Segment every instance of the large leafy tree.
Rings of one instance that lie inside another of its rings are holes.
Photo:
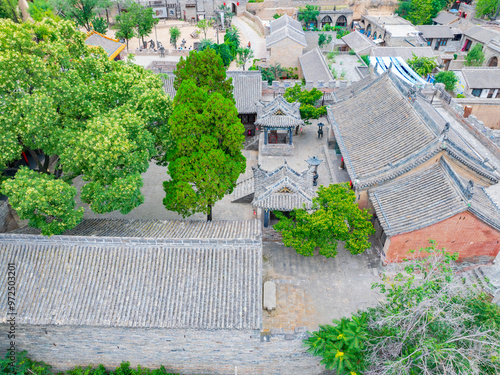
[[[252,49],[248,48],[238,48],[237,53],[237,65],[243,67],[243,70],[245,70],[245,64],[254,57],[254,54]]]
[[[482,49],[482,45],[478,43],[474,45],[472,49],[468,52],[465,58],[465,65],[468,66],[480,66],[484,63],[485,57],[484,53]]]
[[[317,197],[313,198],[313,212],[310,213],[304,209],[294,209],[288,218],[281,213],[275,212],[280,221],[273,227],[282,234],[284,244],[295,249],[300,254],[307,256],[313,256],[316,249],[319,249],[319,254],[328,257],[336,257],[338,242],[344,241],[346,249],[353,254],[358,254],[363,252],[371,246],[367,236],[375,232],[370,220],[369,210],[359,210],[355,195],[346,182],[341,184],[334,184],[327,187],[320,186],[317,192]]]
[[[238,117],[232,93],[232,82],[227,79],[221,59],[212,49],[201,52],[192,51],[188,58],[177,65],[175,85],[178,89],[174,103],[174,110],[169,121],[172,145],[168,154],[170,180],[163,182],[166,196],[163,202],[167,209],[175,211],[186,217],[198,212],[206,213],[209,221],[212,217],[212,207],[219,200],[234,189],[239,175],[245,171],[246,161],[241,152],[244,136],[244,128]]]
[[[435,82],[442,83],[446,84],[445,85],[445,89],[449,91],[453,91],[458,81],[458,77],[456,75],[453,71],[440,71],[435,77]]]
[[[33,2],[29,2],[29,7],[28,11],[29,11],[31,17],[36,21],[40,21],[44,18],[52,18],[58,22],[61,18],[55,14],[53,8],[49,2],[45,0],[36,0]]]
[[[114,27],[116,30],[116,37],[125,39],[127,47],[127,52],[129,48],[129,40],[136,36],[136,22],[134,14],[131,12],[123,12],[116,17],[116,23]]]
[[[435,247],[434,243],[428,248],[422,249],[416,255],[425,259],[407,261],[398,267],[394,277],[385,277],[383,282],[374,284],[386,298],[380,306],[356,313],[351,317],[323,326],[306,341],[308,351],[323,358],[322,362],[327,368],[336,369],[338,374],[349,374],[356,373],[402,375],[419,374],[499,374],[500,367],[500,308],[493,303],[473,285],[468,285],[452,271],[452,263],[457,257]]]
[[[91,24],[99,9],[104,9],[110,6],[111,4],[110,0],[52,0],[53,6],[65,17],[73,20],[80,26],[85,27],[88,32],[92,30]]]
[[[396,11],[400,16],[408,20],[416,25],[430,24],[432,19],[442,10],[444,9],[449,1],[447,0],[400,0],[398,9]]]
[[[14,167],[23,152],[31,157],[36,164],[35,171],[19,173],[12,182],[4,182],[6,193],[14,209],[18,210],[22,219],[30,219],[30,224],[41,227],[45,234],[56,234],[73,227],[80,216],[74,213],[74,206],[68,201],[75,193],[70,185],[75,177],[81,176],[85,183],[81,191],[81,198],[96,214],[117,210],[127,213],[144,201],[140,189],[142,182],[141,174],[147,170],[151,158],[158,154],[162,155],[171,101],[164,93],[161,80],[141,67],[120,62],[111,62],[102,49],[90,48],[85,45],[85,34],[75,29],[73,22],[45,19],[41,22],[18,24],[9,21],[0,23],[0,150],[0,171],[5,171]],[[64,194],[64,198],[50,196],[58,191]]]
[[[170,27],[169,31],[170,37],[170,42],[177,50],[177,41],[179,38],[181,34],[181,33],[180,29],[176,26],[172,26],[174,27]]]
[[[310,119],[317,119],[322,116],[326,114],[326,107],[324,106],[316,107],[318,101],[322,98],[323,94],[321,91],[316,88],[309,90],[302,90],[302,86],[298,84],[294,86],[286,89],[284,97],[289,103],[297,102],[301,103],[300,108],[301,117],[306,124],[310,124]]]
[[[299,7],[298,20],[302,21],[307,24],[312,23],[316,24],[317,17],[319,16],[319,10],[318,6],[308,5],[304,6],[306,7]]]
[[[417,57],[413,52],[412,58],[407,60],[408,65],[417,73],[421,76],[425,77],[433,71],[437,66],[437,62],[436,64],[435,58],[421,57]]]
[[[240,34],[239,29],[235,26],[231,26],[231,27],[227,29],[225,34],[224,37],[224,43],[228,45],[230,49],[232,56],[235,57],[238,49],[239,49],[240,45]]]
[[[482,16],[486,16],[493,20],[497,18],[500,13],[500,1],[496,0],[478,0],[476,4],[476,15],[480,17]]]
[[[0,19],[3,18],[10,19],[15,22],[18,23],[22,21],[21,15],[20,15],[18,7],[18,2],[15,0],[0,0]]]
[[[140,39],[144,42],[144,37],[150,35],[153,29],[158,23],[159,19],[153,17],[154,13],[153,8],[149,7],[145,7],[135,3],[133,3],[131,7],[130,12],[134,15],[137,26],[137,34]]]

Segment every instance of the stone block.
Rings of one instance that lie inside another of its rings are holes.
[[[267,281],[264,283],[263,302],[263,308],[270,311],[276,309],[276,286],[274,282],[272,281]]]

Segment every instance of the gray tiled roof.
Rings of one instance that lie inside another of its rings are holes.
[[[17,283],[17,324],[45,325],[49,324],[106,327],[164,328],[191,329],[260,329],[262,302],[261,283],[262,251],[260,240],[214,240],[158,239],[103,237],[54,236],[49,238],[35,235],[17,234],[0,234],[0,261],[5,263],[12,262],[16,263]],[[2,294],[0,302],[7,305],[7,284],[0,286]],[[0,311],[0,321],[5,323],[7,319],[6,310]],[[0,274],[5,279],[7,267]]]
[[[320,80],[328,82],[334,79],[329,68],[328,67],[322,54],[318,46],[312,50],[306,53],[299,57],[299,59],[303,74],[306,81],[311,81],[315,83]]]
[[[289,103],[281,96],[277,96],[272,102],[265,104],[259,102],[257,106],[257,117],[255,124],[266,127],[287,128],[293,127],[304,124],[300,114],[300,103],[297,102],[293,103]]]
[[[74,236],[87,236],[108,237],[131,238],[193,239],[198,240],[205,239],[212,240],[245,239],[259,240],[260,232],[260,226],[259,222],[255,220],[249,221],[211,221],[179,220],[132,220],[110,219],[85,219],[74,228],[66,232],[65,235]],[[10,233],[29,234],[40,234],[40,230],[35,228],[27,227],[16,230]]]
[[[236,106],[239,114],[257,113],[257,104],[262,98],[262,76],[260,71],[226,71],[227,77],[232,77],[234,86],[233,93],[236,102]]]
[[[500,68],[496,67],[483,67],[481,68],[465,68],[461,71],[466,81],[468,87],[472,89],[500,89]]]
[[[442,25],[419,25],[415,27],[421,32],[422,32],[424,38],[428,39],[443,38],[453,38],[454,36],[450,27]]]
[[[255,194],[252,204],[253,206],[266,209],[284,211],[291,211],[296,208],[301,208],[305,205],[308,210],[312,207],[312,200],[314,193],[312,188],[313,172],[311,168],[301,173],[295,171],[286,163],[273,171],[265,171],[259,165],[252,168],[254,173]],[[288,191],[284,193],[283,189]]]
[[[431,47],[377,47],[371,49],[370,56],[381,57],[402,57],[405,61],[412,58],[414,53],[418,57],[425,57],[434,58],[435,56]]]
[[[450,13],[445,11],[440,11],[437,15],[433,20],[435,22],[442,25],[447,25],[456,21],[460,18],[459,17]]]
[[[97,33],[93,33],[85,40],[85,44],[91,46],[102,47],[105,51],[107,53],[108,57],[112,55],[116,51],[121,48],[123,49],[123,44],[104,37]]]
[[[358,31],[354,31],[346,35],[341,38],[349,47],[357,53],[361,55],[369,53],[370,49],[375,46],[374,44],[366,35],[362,34]]]
[[[473,189],[472,199],[468,199],[467,192],[467,182],[457,175],[448,162],[442,157],[437,163],[430,167],[411,174],[406,175],[377,187],[369,189],[369,196],[385,233],[389,236],[412,231],[423,228],[446,219],[462,212],[469,210],[481,219],[496,229],[500,231],[500,210],[489,198],[482,187],[476,185]]]
[[[256,113],[256,106],[262,97],[262,76],[260,71],[227,71],[226,74],[228,78],[232,77],[233,90],[233,94],[236,104],[237,109],[239,114],[243,114]],[[175,97],[176,91],[174,87],[175,75],[169,73],[166,78],[163,78],[165,92],[170,95],[171,99]]]
[[[419,100],[409,101],[406,96],[410,94],[408,88],[391,73],[385,73],[371,82],[368,79],[365,87],[357,87],[357,93],[349,99],[340,100],[328,109],[328,117],[344,159],[348,173],[357,187],[364,188],[378,184],[406,173],[416,166],[428,160],[433,156],[443,151],[466,167],[493,182],[498,182],[499,176],[494,167],[487,165],[485,160],[469,146],[464,146],[460,136],[452,131],[444,131],[446,125],[435,120],[435,116],[439,116],[431,105],[423,105]]]
[[[464,31],[464,35],[468,37],[476,40],[484,44],[488,44],[492,39],[500,39],[500,32],[495,30],[476,25],[467,30]]]
[[[285,26],[273,32],[266,37],[266,47],[268,48],[282,40],[286,38],[289,38],[302,46],[307,47],[307,42],[303,32],[289,26]]]
[[[355,82],[348,86],[340,89],[333,92],[333,97],[336,102],[344,100],[352,97],[358,94],[359,92],[364,90],[374,79],[374,75],[369,75],[359,81]]]
[[[270,29],[271,33],[272,33],[286,26],[293,28],[298,31],[303,32],[302,26],[300,22],[296,20],[295,20],[286,14],[284,14],[279,18],[270,22]]]

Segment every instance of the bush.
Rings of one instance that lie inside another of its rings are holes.
[[[469,52],[466,56],[465,66],[481,66],[485,60],[485,56],[483,50],[482,52],[482,47],[480,44],[476,44]]]
[[[465,98],[467,97],[463,94],[457,94],[457,96],[455,97],[460,98]]]
[[[360,57],[366,66],[370,66],[370,60],[368,55],[364,55],[360,56]]]
[[[453,71],[443,71],[438,73],[435,77],[435,82],[444,83],[445,85],[445,89],[448,91],[453,91],[458,81],[458,78]]]
[[[412,58],[407,60],[407,64],[418,74],[423,77],[425,77],[433,71],[437,67],[437,63],[435,62],[434,58],[422,57],[417,57],[414,53]]]
[[[349,55],[354,55],[357,53],[353,50],[349,50]]]

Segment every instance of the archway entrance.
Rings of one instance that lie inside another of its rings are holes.
[[[493,57],[489,60],[488,65],[490,67],[497,67],[498,65],[498,58],[495,56]]]
[[[326,16],[321,20],[321,24],[322,28],[326,25],[330,25],[332,24],[332,20],[330,16]]]
[[[336,25],[337,26],[343,27],[347,27],[347,20],[345,16],[341,15],[341,16],[337,18]]]
[[[231,3],[231,11],[236,17],[237,15],[237,7],[235,3]]]
[[[377,32],[374,32],[373,37],[374,40],[378,39],[377,38]]]
[[[371,29],[371,24],[368,24],[367,28],[366,29],[366,35],[368,38],[371,34],[372,28]]]

